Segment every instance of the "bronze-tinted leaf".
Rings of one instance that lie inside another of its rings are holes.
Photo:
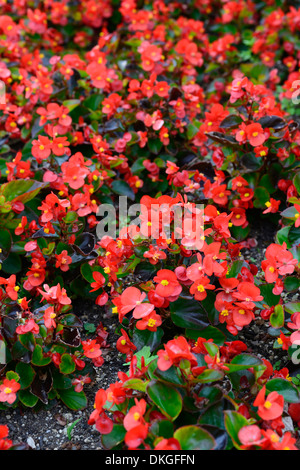
[[[272,128],[276,130],[280,130],[286,127],[288,125],[287,124],[283,119],[278,116],[265,116],[258,120],[258,123],[264,128]]]
[[[88,232],[84,232],[78,236],[73,246],[76,251],[81,254],[85,256],[89,255],[93,250],[95,246],[95,236],[92,234]]]
[[[79,347],[80,343],[81,343],[81,339],[79,329],[75,328],[64,327],[62,333],[58,335],[57,334],[56,340],[61,343],[65,344],[72,347]]]
[[[50,369],[46,368],[48,369],[39,370],[34,379],[31,385],[31,393],[39,398],[44,404],[48,404],[48,394],[52,388],[53,382],[53,381]]]

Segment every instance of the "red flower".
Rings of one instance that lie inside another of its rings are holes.
[[[295,227],[299,227],[300,225],[300,206],[299,204],[295,204],[294,207],[296,209],[297,213],[295,215]]]
[[[103,434],[108,434],[112,431],[113,427],[113,422],[106,414],[103,409],[104,406],[107,400],[107,392],[103,389],[99,389],[96,395],[94,407],[95,409],[91,414],[88,421],[89,426],[95,424],[98,431]]]
[[[177,450],[181,450],[181,448],[180,444],[178,440],[174,438],[170,438],[168,439],[164,438],[155,446],[154,450],[171,450],[175,451]]]
[[[123,424],[127,432],[125,436],[125,441],[126,445],[130,448],[136,448],[146,439],[148,432],[148,427],[149,425],[145,422],[143,417],[146,411],[146,401],[142,398],[139,402],[135,397],[135,406],[132,407],[126,415],[124,419]]]
[[[193,296],[194,294],[195,299],[200,301],[206,299],[207,295],[206,289],[213,290],[215,289],[215,286],[210,284],[209,280],[206,276],[202,276],[197,279],[190,288],[190,292]]]
[[[157,353],[159,357],[157,364],[158,368],[163,371],[167,370],[173,365],[179,366],[181,360],[184,359],[190,361],[191,365],[197,365],[197,361],[195,356],[191,352],[191,348],[187,341],[183,336],[179,336],[177,339],[171,340],[166,344],[164,345],[164,349],[159,350]]]
[[[156,293],[160,296],[165,298],[167,297],[176,296],[180,294],[182,288],[178,281],[175,273],[167,269],[159,270],[153,280],[158,284],[156,287]]]
[[[20,384],[13,379],[9,380],[5,378],[0,386],[0,402],[6,402],[10,404],[14,403],[16,399],[17,398],[16,393],[20,388]]]
[[[158,263],[158,261],[162,259],[166,259],[167,257],[166,253],[162,251],[157,247],[152,245],[150,245],[149,250],[145,252],[143,256],[146,258],[148,258],[150,263],[154,265]]]
[[[50,329],[52,328],[56,328],[56,323],[54,319],[56,318],[56,315],[54,311],[54,307],[48,307],[45,311],[43,318],[44,318],[44,321],[46,328]]]
[[[39,326],[36,324],[34,319],[32,318],[25,323],[21,325],[16,328],[16,333],[19,334],[25,334],[29,332],[31,332],[34,334],[38,334],[39,332]]]
[[[247,137],[250,143],[253,147],[261,146],[265,141],[266,139],[262,126],[258,123],[252,123],[246,127],[246,131]]]
[[[82,376],[81,375],[74,379],[73,378],[72,385],[76,386],[74,388],[75,392],[80,393],[83,389],[84,384],[91,383],[91,379],[88,375]]]
[[[15,301],[16,300],[18,299],[18,292],[20,288],[14,284],[16,284],[16,275],[13,274],[7,279],[0,277],[0,285],[6,285],[6,293],[10,298],[10,299]]]
[[[45,292],[38,289],[39,293],[44,297],[42,298],[47,300],[47,302],[51,303],[58,304],[59,307],[63,305],[69,305],[71,304],[71,300],[67,295],[65,288],[61,288],[60,284],[57,284],[57,286],[52,286],[51,288],[46,284],[44,284],[44,286]]]
[[[258,407],[258,414],[262,419],[267,421],[269,420],[273,420],[281,416],[283,411],[284,403],[284,397],[276,392],[271,392],[265,400],[266,386],[263,386],[256,398],[253,405]]]
[[[122,336],[118,338],[116,345],[117,349],[122,353],[127,354],[130,352],[134,352],[137,348],[136,347],[130,340],[128,335],[125,330],[121,329]]]
[[[148,316],[154,309],[154,305],[147,303],[142,303],[146,297],[146,293],[141,293],[140,290],[134,287],[129,287],[121,294],[121,301],[122,305],[121,310],[121,314],[125,314],[132,310],[134,310],[132,314],[134,318],[139,319]]]
[[[55,254],[56,260],[56,262],[55,267],[58,268],[58,266],[61,270],[61,271],[65,272],[69,270],[69,264],[73,263],[72,262],[72,259],[68,254],[67,250],[63,250],[59,255]]]
[[[258,302],[263,300],[263,296],[260,295],[260,289],[250,282],[241,282],[238,286],[238,291],[233,293],[233,297],[241,301],[241,306],[247,309],[251,309],[255,308],[255,303],[253,302]]]
[[[272,198],[271,197],[269,202],[268,200],[265,204],[267,208],[264,212],[263,210],[263,214],[270,213],[276,213],[278,210],[281,202],[280,200],[276,200]]]
[[[89,358],[93,358],[91,359],[97,358],[102,355],[102,352],[99,345],[96,340],[93,340],[89,339],[91,340],[81,341],[81,342],[83,349],[84,355]]]
[[[94,271],[92,275],[93,275],[93,279],[96,281],[91,283],[91,287],[94,288],[89,291],[92,292],[96,291],[103,286],[104,286],[105,282],[105,277],[100,273],[102,272]]]
[[[250,426],[245,426],[239,430],[238,435],[238,437],[243,446],[246,448],[250,446],[258,446],[263,442],[264,438],[260,429],[257,425],[248,425]]]
[[[33,147],[32,148],[32,154],[36,159],[38,163],[39,163],[43,162],[41,161],[46,159],[50,156],[52,147],[52,143],[49,139],[49,138],[45,136],[39,135],[37,140],[33,140],[32,143]]]
[[[156,314],[155,310],[148,315],[140,320],[136,323],[136,328],[140,330],[144,330],[147,329],[150,331],[156,331],[158,327],[162,324],[162,321],[161,316]]]

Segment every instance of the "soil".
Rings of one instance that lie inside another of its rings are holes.
[[[79,300],[73,304],[74,312],[80,316],[83,321],[97,325],[102,322],[109,332],[108,343],[110,347],[103,350],[104,364],[99,368],[95,368],[95,376],[91,384],[85,385],[84,389],[88,399],[87,408],[82,411],[72,411],[59,402],[54,402],[50,409],[37,411],[16,409],[8,413],[3,411],[0,415],[0,424],[7,424],[10,432],[8,437],[16,442],[27,442],[34,450],[101,450],[100,433],[87,423],[88,419],[93,409],[95,395],[99,388],[107,388],[109,384],[117,380],[118,371],[124,369],[124,358],[117,350],[115,346],[118,337],[115,333],[118,321],[116,316],[108,317],[104,312],[103,308]],[[279,368],[288,365],[286,352],[279,349],[273,349],[274,339],[268,333],[269,324],[258,317],[249,327],[244,329],[238,339],[246,342],[249,351],[269,360]],[[259,267],[264,255],[265,250],[270,243],[274,241],[275,226],[264,222],[258,226],[252,228],[250,238],[257,239],[257,247],[243,249],[242,255]],[[66,429],[77,420],[81,420],[73,428],[70,440]]]
[[[96,392],[101,388],[107,389],[110,384],[118,379],[117,374],[119,370],[124,370],[124,357],[116,350],[116,341],[119,336],[115,334],[117,317],[108,318],[101,307],[80,300],[73,303],[74,313],[78,315],[82,321],[98,325],[101,321],[109,334],[107,341],[110,347],[102,349],[104,364],[99,368],[94,368],[95,375],[92,382],[83,387],[88,400],[87,408],[81,411],[73,411],[54,399],[51,408],[37,411],[26,409],[22,410],[18,408],[9,412],[0,412],[0,424],[7,424],[9,428],[9,438],[16,442],[28,443],[34,450],[101,450],[100,433],[87,423],[88,419],[92,411]],[[71,434],[71,439],[69,439],[67,429],[75,420],[80,420],[74,427]]]

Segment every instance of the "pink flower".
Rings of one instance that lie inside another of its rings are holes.
[[[10,404],[15,403],[13,402],[17,399],[16,393],[20,388],[20,384],[13,379],[12,380],[4,379],[3,384],[0,385],[0,402],[6,402]]]
[[[141,304],[146,297],[146,293],[141,293],[140,290],[135,287],[129,287],[121,294],[121,302],[122,306],[121,309],[121,313],[124,315],[133,309],[133,316],[135,319],[139,319],[149,315],[154,309],[154,305],[147,303]]]

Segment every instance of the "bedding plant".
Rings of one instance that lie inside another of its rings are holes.
[[[87,407],[85,391],[95,374],[101,374],[104,331],[100,315],[98,328],[87,335],[82,320],[73,313],[73,305],[80,299],[92,300],[119,322],[117,351],[124,355],[125,370],[120,371],[116,382],[96,393],[95,406],[88,423],[99,431],[104,449],[189,450],[233,449],[296,450],[300,420],[300,378],[295,371],[300,337],[300,146],[299,114],[300,76],[300,2],[275,0],[190,0],[185,2],[124,0],[42,1],[0,0],[0,69],[1,89],[0,120],[0,264],[1,363],[0,368],[0,449],[23,448],[10,442],[4,414],[11,408],[28,407],[35,411],[59,399],[73,411]],[[239,336],[255,322],[265,326],[273,348],[282,350],[287,366],[280,369],[258,353],[251,352]],[[248,248],[260,250],[250,233],[258,223],[273,225],[274,233],[259,265],[247,256]],[[99,236],[99,209],[105,205],[113,207],[117,215],[115,236]],[[121,224],[120,196],[126,197],[129,204],[141,203],[138,222]],[[175,216],[177,209],[185,210],[186,224],[179,228]],[[201,236],[194,232],[201,205]],[[294,421],[293,431],[285,429],[287,417]],[[154,212],[159,214],[154,228],[151,221]]]

